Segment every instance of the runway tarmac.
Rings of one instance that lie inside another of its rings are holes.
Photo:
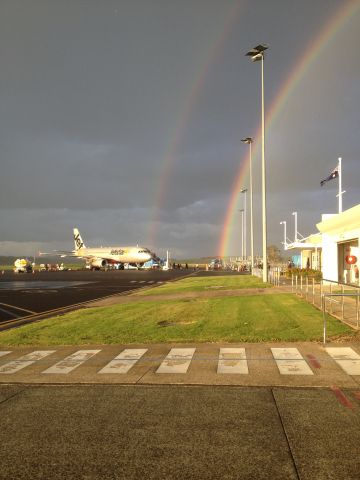
[[[0,326],[9,320],[18,319],[64,307],[106,297],[110,295],[129,292],[133,290],[149,286],[157,286],[169,281],[191,274],[191,270],[171,270],[167,271],[155,270],[90,271],[82,270],[80,271],[46,272],[37,272],[33,274],[15,274],[11,272],[5,272],[0,278]]]

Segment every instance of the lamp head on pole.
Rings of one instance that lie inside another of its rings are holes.
[[[243,189],[239,192],[242,193],[246,193],[247,191],[246,187],[245,189]]]
[[[260,61],[263,59],[264,52],[267,48],[268,50],[268,45],[264,44],[259,44],[259,45],[253,48],[253,49],[246,53],[246,56],[250,56],[253,62]]]
[[[252,144],[253,142],[253,138],[251,137],[246,137],[241,140],[244,143],[248,144]]]

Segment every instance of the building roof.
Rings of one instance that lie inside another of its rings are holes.
[[[340,234],[354,230],[360,229],[360,204],[339,214],[333,216],[324,220],[316,225],[316,226],[321,233],[332,234]]]

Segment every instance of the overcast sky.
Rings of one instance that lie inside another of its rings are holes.
[[[279,245],[284,236],[279,221],[288,220],[288,237],[294,238],[293,211],[298,211],[298,229],[305,236],[315,232],[322,213],[337,212],[336,179],[320,189],[320,182],[336,166],[338,155],[343,157],[344,210],[360,203],[360,12],[360,0],[131,0],[1,0],[0,8],[0,255],[30,255],[40,250],[73,249],[72,228],[76,225],[89,246],[142,244],[163,255],[168,248],[177,257],[216,256],[235,177],[247,151],[240,138],[256,135],[260,119],[260,64],[252,64],[244,53],[259,43],[269,43],[265,64],[265,98],[267,110],[279,96],[286,80],[331,20],[351,3],[359,6],[329,37],[320,53],[294,87],[276,118],[268,126],[266,137],[268,220],[268,243]],[[255,247],[261,253],[261,191],[260,156],[256,154],[254,160]],[[229,254],[241,254],[240,215],[229,244]],[[244,208],[240,197],[237,208]]]

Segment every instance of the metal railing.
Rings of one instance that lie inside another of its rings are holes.
[[[280,279],[281,275],[285,272],[283,267],[270,267],[268,271],[268,282],[271,283],[276,286],[280,286]],[[262,268],[254,268],[252,274],[260,278],[262,278],[263,274],[263,272]]]
[[[359,305],[360,287],[352,284],[346,284],[326,279],[316,281],[314,277],[310,278],[292,274],[291,287],[292,292],[302,297],[320,309],[324,309],[324,311],[353,327],[359,328]],[[326,298],[329,300],[327,303]]]
[[[344,297],[356,297],[356,318],[357,328],[359,328],[359,308],[358,310],[359,303],[360,291],[355,294],[338,293],[332,294],[323,294],[322,297],[322,302],[323,324],[323,343],[326,344],[326,298],[329,297],[329,298],[334,297],[341,297],[342,299],[342,313],[343,311]]]

